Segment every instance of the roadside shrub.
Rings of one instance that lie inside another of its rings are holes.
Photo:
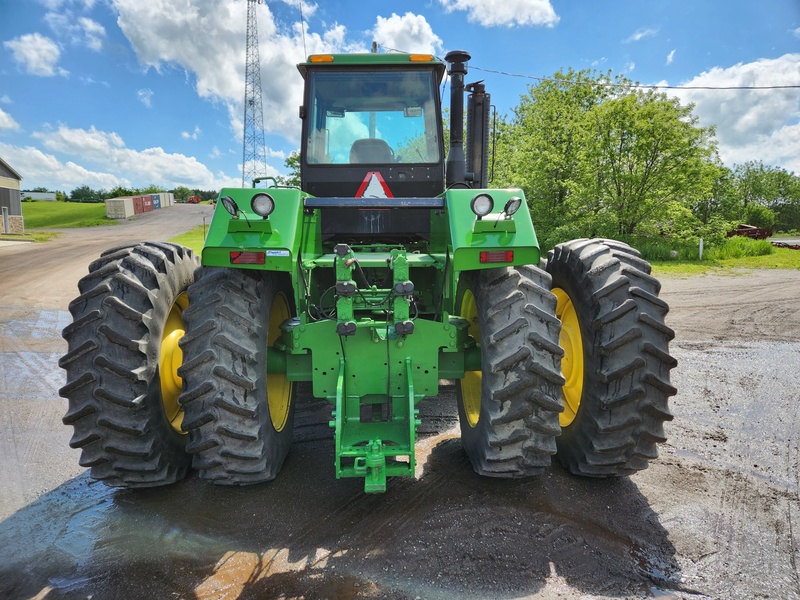
[[[769,255],[774,253],[775,249],[769,241],[765,240],[756,240],[740,236],[736,236],[727,239],[722,245],[709,249],[704,256],[710,259],[726,259]]]
[[[656,237],[624,236],[623,241],[641,252],[643,259],[650,261],[676,261],[697,260],[699,255],[699,243],[693,240],[689,240],[667,237]]]

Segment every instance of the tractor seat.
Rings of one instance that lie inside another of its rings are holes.
[[[385,140],[374,138],[357,139],[352,144],[350,152],[350,164],[369,163],[390,163],[394,162],[394,157],[392,149]]]

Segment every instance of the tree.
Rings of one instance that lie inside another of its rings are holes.
[[[87,185],[83,185],[74,189],[70,194],[70,200],[73,202],[94,202],[101,198],[102,196],[101,192],[94,190]]]
[[[587,112],[610,95],[610,75],[597,75],[590,71],[574,71],[570,69],[567,73],[558,72],[551,78],[528,88],[528,94],[521,97],[511,122],[502,120],[498,128],[498,146],[495,176],[499,185],[510,185],[522,187],[528,199],[536,226],[547,236],[554,230],[565,225],[574,218],[574,208],[569,202],[581,192],[581,149],[579,140],[586,127]],[[620,85],[625,81],[618,78]]]
[[[743,220],[748,224],[765,229],[772,229],[776,220],[776,216],[773,211],[759,204],[750,203],[745,209]]]
[[[292,151],[286,159],[284,163],[285,167],[289,170],[289,174],[285,176],[279,175],[275,178],[278,185],[299,188],[301,187],[300,160],[300,155],[298,151]]]
[[[136,195],[135,194],[134,190],[120,186],[118,186],[110,190],[107,194],[106,199],[110,198],[114,198],[130,196]]]
[[[732,170],[717,161],[713,164],[716,169],[710,193],[693,201],[690,207],[693,213],[701,223],[708,224],[715,218],[730,221],[736,221],[740,219],[742,208],[742,204],[737,189],[735,176]]]
[[[530,87],[528,95],[522,97],[510,122],[502,121],[499,128],[497,182],[501,185],[522,187],[527,197],[542,246],[548,247],[572,237],[617,237],[644,232],[687,231],[702,224],[690,208],[712,194],[719,168],[715,161],[714,129],[699,127],[690,106],[684,106],[664,94],[635,90],[631,82],[622,76],[570,70]]]
[[[189,197],[193,195],[193,191],[183,186],[177,186],[172,192],[176,201],[179,202],[187,202]]]
[[[716,171],[711,160],[715,155],[713,129],[699,127],[690,106],[682,106],[678,100],[657,92],[636,90],[600,103],[589,111],[589,127],[583,131],[582,146],[586,159],[584,165],[587,189],[594,187],[595,192],[585,205],[590,211],[605,210],[615,223],[613,234],[621,236],[632,235],[642,223],[664,219],[669,202],[677,201],[688,204],[706,196],[711,192]]]
[[[157,194],[162,192],[166,192],[166,189],[164,187],[155,185],[156,184],[151,184],[146,187],[137,190],[137,195]]]
[[[774,213],[776,229],[786,231],[800,229],[800,177],[781,168],[765,165],[760,161],[749,161],[743,164],[736,165],[734,171],[737,192],[742,206],[742,211],[739,216],[740,220],[750,223],[749,217],[746,212],[752,204],[770,209]]]

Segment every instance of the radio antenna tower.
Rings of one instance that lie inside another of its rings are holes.
[[[259,55],[256,6],[264,0],[247,0],[246,68],[245,77],[243,151],[242,176],[242,187],[249,187],[253,179],[260,176],[266,176],[267,170],[263,118],[261,76]]]

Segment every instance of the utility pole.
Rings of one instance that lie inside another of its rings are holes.
[[[262,95],[256,7],[264,0],[247,0],[246,68],[245,77],[243,151],[242,174],[242,187],[250,187],[253,178],[267,175],[265,142],[263,120]]]

